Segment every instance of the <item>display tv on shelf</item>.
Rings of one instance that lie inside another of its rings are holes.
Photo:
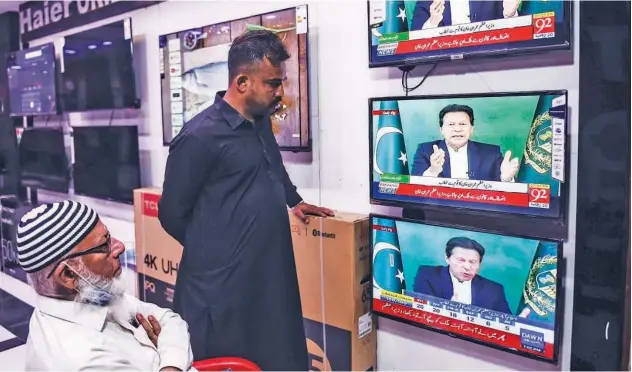
[[[133,204],[133,190],[141,187],[141,173],[140,168],[138,130],[136,126],[96,126],[92,127],[73,127],[74,153],[75,158],[73,168],[74,188],[75,194],[128,204]]]
[[[64,141],[64,135],[62,129],[58,127],[34,127],[30,128],[26,128],[22,131],[18,146],[19,160],[20,178],[22,186],[62,193],[68,193],[70,178],[70,164],[66,153]]]
[[[511,352],[553,363],[557,361],[559,348],[560,296],[557,291],[562,275],[558,263],[561,258],[561,243],[524,237],[499,235],[482,232],[421,223],[411,220],[371,215],[371,237],[373,277],[373,310],[377,315]]]
[[[60,58],[61,80],[60,93],[64,112],[76,112],[140,107],[140,102],[137,96],[133,60],[133,50],[131,17],[123,20],[63,37],[61,41],[63,48]]]
[[[546,1],[535,0],[515,1],[490,0],[482,1],[461,1],[439,0],[405,1],[380,0],[368,2],[369,67],[395,66],[412,65],[443,60],[491,56],[562,49],[569,49],[571,40],[571,1],[554,0]]]
[[[10,108],[9,112],[11,116],[26,116],[55,115],[59,113],[59,108],[57,104],[57,85],[58,75],[54,43],[48,43],[43,45],[22,50],[8,53],[7,58],[7,72]]]
[[[226,90],[228,83],[228,72],[227,61],[229,48],[235,38],[250,29],[266,29],[274,31],[283,42],[290,55],[290,59],[285,62],[287,80],[283,81],[284,97],[271,115],[272,127],[277,143],[282,151],[311,151],[309,119],[308,50],[307,34],[308,30],[307,5],[301,5],[296,7],[187,30],[160,36],[160,69],[162,96],[163,128],[163,142],[167,146],[187,122],[213,104],[217,91]]]
[[[565,225],[567,190],[568,149],[567,132],[567,91],[541,91],[536,92],[460,95],[391,97],[369,99],[370,175],[370,194],[372,203],[402,207],[469,210],[487,212],[491,215],[506,214],[531,217]]]

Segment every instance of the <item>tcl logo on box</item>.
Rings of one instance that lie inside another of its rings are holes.
[[[160,197],[160,195],[148,193],[142,193],[142,214],[146,216],[158,218],[158,204]]]

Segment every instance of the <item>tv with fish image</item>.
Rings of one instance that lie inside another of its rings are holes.
[[[524,237],[510,236],[423,223],[413,220],[376,215],[371,215],[371,236],[373,283],[373,311],[377,315],[525,356],[553,363],[557,362],[559,346],[560,305],[558,300],[562,296],[557,290],[561,282],[558,262],[561,258],[561,242]]]
[[[229,84],[227,59],[231,43],[236,37],[249,30],[266,29],[275,32],[284,44],[290,55],[290,59],[285,62],[286,79],[283,83],[284,96],[270,116],[274,135],[281,151],[311,151],[309,119],[308,44],[308,28],[307,5],[300,5],[295,7],[191,29],[159,36],[160,54],[160,71],[162,95],[163,135],[164,145],[168,145],[187,122],[213,104],[218,91],[226,90]]]
[[[434,0],[403,1],[399,0],[370,0],[368,4],[369,67],[373,67],[414,65],[445,60],[454,60],[556,50],[571,49],[571,24],[571,1],[555,0],[481,0],[474,1]]]
[[[370,174],[372,203],[401,207],[444,209],[448,207],[486,213],[525,216],[565,224],[567,166],[567,91],[539,91],[534,92],[433,96],[416,96],[373,98],[369,100]]]

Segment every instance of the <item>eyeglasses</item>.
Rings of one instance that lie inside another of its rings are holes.
[[[64,258],[55,264],[52,269],[46,278],[50,278],[53,273],[62,262],[74,258],[84,256],[90,254],[104,254],[109,255],[111,251],[111,238],[110,233],[107,233],[105,242],[93,247],[83,251],[72,254]]]

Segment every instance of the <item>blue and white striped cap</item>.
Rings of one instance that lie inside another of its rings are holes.
[[[33,209],[24,215],[18,224],[17,233],[17,247],[19,263],[27,273],[36,272],[57,261],[69,252],[87,236],[95,227],[99,219],[98,214],[91,208],[84,204],[68,200],[67,201],[44,204]]]

